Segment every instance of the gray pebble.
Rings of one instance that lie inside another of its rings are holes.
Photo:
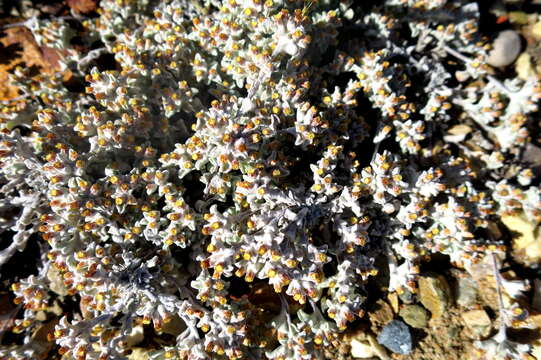
[[[513,63],[519,55],[521,48],[521,40],[519,35],[514,30],[506,30],[499,33],[499,34],[492,44],[493,48],[488,55],[487,63],[494,67],[504,67]]]
[[[406,355],[412,352],[412,339],[410,331],[407,325],[403,322],[399,320],[393,320],[383,328],[377,339],[379,343],[395,353],[400,354]]]
[[[477,296],[477,289],[478,285],[473,279],[469,278],[457,278],[457,286],[456,290],[457,296],[457,303],[461,306],[466,307],[471,306],[475,303]]]

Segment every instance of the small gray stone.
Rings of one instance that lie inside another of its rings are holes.
[[[410,331],[407,325],[403,322],[399,320],[393,320],[383,328],[377,339],[379,343],[387,348],[393,352],[399,354],[408,355],[412,350],[412,339]]]
[[[422,307],[418,305],[404,305],[400,311],[399,314],[404,320],[406,323],[414,328],[423,328],[427,326],[429,318],[428,312]]]
[[[414,294],[410,291],[406,289],[398,294],[399,298],[403,303],[408,304],[412,304],[414,300]]]
[[[477,296],[477,289],[478,285],[474,280],[468,277],[459,277],[457,280],[457,288],[456,286],[457,299],[456,300],[458,305],[468,307],[474,304],[476,300]]]
[[[488,56],[487,63],[492,66],[497,67],[504,67],[513,63],[519,54],[521,49],[521,40],[519,35],[514,30],[506,30],[499,33],[499,34],[493,43],[493,47]]]

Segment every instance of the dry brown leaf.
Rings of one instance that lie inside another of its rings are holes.
[[[96,10],[97,8],[97,0],[66,0],[66,4],[73,10],[78,13],[84,14],[89,13]]]
[[[33,37],[30,31],[26,28],[22,27],[14,27],[5,29],[0,40],[0,100],[7,100],[12,99],[18,96],[18,91],[16,87],[11,85],[9,81],[9,71],[18,66],[30,67],[35,66],[39,67],[41,72],[51,73],[55,70],[44,60],[40,49]]]

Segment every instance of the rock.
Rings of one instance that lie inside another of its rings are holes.
[[[489,335],[491,331],[491,321],[487,314],[484,310],[472,310],[462,314],[462,318],[466,326],[472,331],[474,335],[481,337],[485,337]]]
[[[39,311],[35,313],[34,318],[39,321],[43,322],[47,319],[47,315],[46,315],[45,311]]]
[[[394,313],[397,314],[399,311],[399,301],[398,294],[395,292],[391,292],[393,293],[389,293],[387,297],[389,303]]]
[[[414,328],[423,328],[427,326],[429,318],[428,312],[422,307],[418,305],[404,305],[400,311],[399,314],[404,320],[407,324]]]
[[[448,132],[449,134],[456,135],[465,135],[469,134],[472,130],[473,129],[469,126],[464,124],[457,124],[449,129]]]
[[[64,312],[58,300],[55,300],[52,306],[48,307],[47,311],[48,311],[58,316],[62,315]]]
[[[374,350],[377,356],[382,360],[390,360],[389,355],[388,357],[387,352],[384,347],[380,344],[378,342],[374,335],[370,334],[367,334],[366,337],[368,341]]]
[[[527,53],[522,53],[517,59],[515,63],[515,70],[519,79],[526,80],[535,76],[536,72],[533,65],[531,60],[531,56]]]
[[[406,289],[405,290],[401,292],[398,294],[399,298],[403,303],[408,304],[412,304],[414,299],[414,294],[410,291]]]
[[[541,40],[541,22],[538,22],[532,26],[531,31],[532,36],[537,40]]]
[[[531,315],[528,315],[524,322],[525,327],[532,329],[537,329],[541,328],[541,314],[537,314],[533,315],[529,314]]]
[[[419,286],[419,299],[425,308],[431,312],[433,320],[434,319],[441,317],[446,310],[450,303],[451,294],[449,286],[444,277],[439,275],[435,275],[433,276],[421,276],[418,282]]]
[[[524,215],[520,215],[502,216],[501,220],[508,229],[515,233],[512,244],[514,258],[521,263],[531,266],[537,266],[541,261],[541,242],[537,235],[537,226],[526,219]]]
[[[131,348],[143,341],[144,337],[144,329],[142,325],[138,325],[133,327],[129,335],[124,340],[127,344],[126,348]]]
[[[375,356],[377,356],[376,352],[371,345],[367,342],[362,342],[354,338],[351,342],[351,356],[354,358],[366,359],[371,358]]]
[[[536,359],[541,360],[541,340],[537,340],[532,344],[532,348],[531,353]]]
[[[492,44],[493,48],[488,55],[487,63],[494,67],[504,67],[513,63],[521,51],[521,39],[517,32],[510,30],[506,30],[499,33],[499,34]]]
[[[522,11],[512,11],[507,14],[511,23],[522,25],[527,25],[529,21],[528,14]]]
[[[140,348],[133,348],[130,350],[132,350],[131,354],[126,357],[130,360],[148,360],[149,358],[149,351],[148,349]]]
[[[471,78],[470,74],[466,71],[456,71],[455,73],[455,77],[457,80],[457,81],[461,82],[461,83],[466,81]]]
[[[350,345],[350,353],[353,358],[358,358],[362,359],[371,358],[378,358],[382,360],[390,360],[384,347],[378,343],[375,337],[370,333],[362,331],[357,333],[347,341]]]
[[[472,130],[470,126],[463,124],[459,124],[452,127],[448,130],[448,134],[443,137],[446,141],[458,143],[458,142],[462,142],[466,137]]]
[[[456,300],[457,304],[461,306],[468,307],[474,304],[477,298],[477,283],[472,279],[468,277],[460,277],[457,279],[456,292],[457,295]]]
[[[412,349],[412,339],[410,331],[407,325],[403,322],[399,320],[393,320],[383,328],[377,339],[379,343],[395,353],[405,355],[411,353]]]
[[[506,275],[501,277],[501,281],[502,287],[506,294],[510,297],[514,299],[518,299],[524,296],[525,293],[530,290],[529,280],[518,279],[512,270],[504,274]]]
[[[480,302],[488,304],[498,304],[498,295],[496,289],[496,282],[493,273],[493,265],[491,256],[487,256],[476,264],[469,265],[467,270],[477,284],[479,289],[483,289],[477,293]],[[504,307],[509,307],[516,301],[512,299],[506,291],[502,291]]]
[[[391,321],[394,317],[393,311],[391,307],[388,303],[381,299],[376,301],[374,310],[369,311],[368,315],[371,322],[376,325],[382,325],[386,324]]]

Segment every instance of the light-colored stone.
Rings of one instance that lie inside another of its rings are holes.
[[[376,352],[367,340],[362,342],[356,339],[353,339],[350,344],[351,346],[351,355],[353,358],[364,359],[368,359],[377,356]]]
[[[541,40],[541,22],[538,22],[532,26],[531,31],[532,36],[537,40]]]
[[[527,53],[524,52],[518,57],[515,63],[515,70],[519,79],[526,80],[536,75],[534,67],[531,60],[531,56]]]
[[[368,358],[378,358],[382,360],[390,360],[390,358],[387,354],[387,352],[383,346],[378,343],[376,338],[370,333],[365,332],[361,331],[348,338],[351,347],[351,351],[350,353],[353,358],[365,359]]]
[[[431,312],[433,320],[434,319],[441,317],[446,310],[450,303],[451,292],[448,284],[445,278],[440,275],[424,275],[426,276],[421,276],[418,282],[419,286],[419,299],[423,306]]]
[[[515,259],[527,265],[535,265],[541,263],[541,239],[538,237],[537,226],[529,221],[522,215],[515,215],[513,216],[503,216],[501,220],[509,230],[516,233],[512,242]]]
[[[488,64],[495,67],[504,67],[513,63],[519,54],[521,49],[521,39],[517,32],[510,30],[506,30],[499,33],[499,34],[492,44],[493,48],[490,52],[487,61]]]
[[[484,310],[472,310],[466,312],[462,314],[462,318],[466,326],[472,331],[474,335],[481,337],[485,337],[489,335],[491,331],[491,321],[487,314]]]
[[[455,74],[455,78],[460,82],[464,82],[471,78],[471,75],[466,71],[456,71]]]
[[[399,311],[399,300],[398,295],[396,292],[392,292],[387,295],[388,301],[394,313],[397,314]]]
[[[474,304],[477,298],[477,290],[478,286],[476,282],[472,278],[466,277],[458,277],[457,282],[456,291],[457,297],[456,301],[458,305],[466,307],[470,306]]]
[[[389,360],[390,358],[387,354],[387,352],[385,348],[380,344],[378,342],[376,338],[376,337],[371,334],[368,334],[367,337],[368,341],[375,351],[378,357],[382,360]]]
[[[449,142],[462,142],[466,137],[472,130],[470,126],[463,124],[459,124],[454,126],[449,129],[448,130],[446,135],[444,135],[444,139]]]
[[[537,340],[532,344],[530,345],[532,346],[531,353],[537,360],[541,360],[541,340]]]
[[[48,311],[58,316],[62,315],[64,312],[58,300],[56,300],[52,303],[54,304],[48,308]]]
[[[132,348],[132,350],[131,354],[126,357],[130,360],[149,360],[149,356],[148,354],[149,350],[148,349],[140,348]]]
[[[525,323],[525,324],[528,328],[537,329],[541,328],[541,314],[536,314],[534,315],[530,315],[526,318]]]
[[[422,307],[418,305],[404,305],[400,311],[399,314],[407,324],[414,328],[423,328],[427,326],[429,318],[428,312]]]
[[[47,318],[47,313],[46,315],[45,311],[39,311],[35,313],[35,319],[42,322],[46,320]]]
[[[124,341],[128,344],[126,347],[130,348],[138,344],[143,341],[144,337],[144,329],[142,325],[138,325],[138,326],[133,327],[131,332],[130,333],[125,339]]]
[[[469,126],[465,124],[457,124],[449,129],[448,132],[449,133],[453,135],[465,135],[471,132],[472,130],[473,129]]]
[[[498,297],[496,289],[496,282],[494,278],[492,256],[486,256],[477,263],[472,263],[467,266],[467,272],[477,284],[477,288],[482,290],[477,293],[479,299],[482,302],[489,304],[498,304]],[[507,308],[517,301],[512,299],[506,291],[502,291],[504,307]],[[509,270],[506,274],[510,274]]]

